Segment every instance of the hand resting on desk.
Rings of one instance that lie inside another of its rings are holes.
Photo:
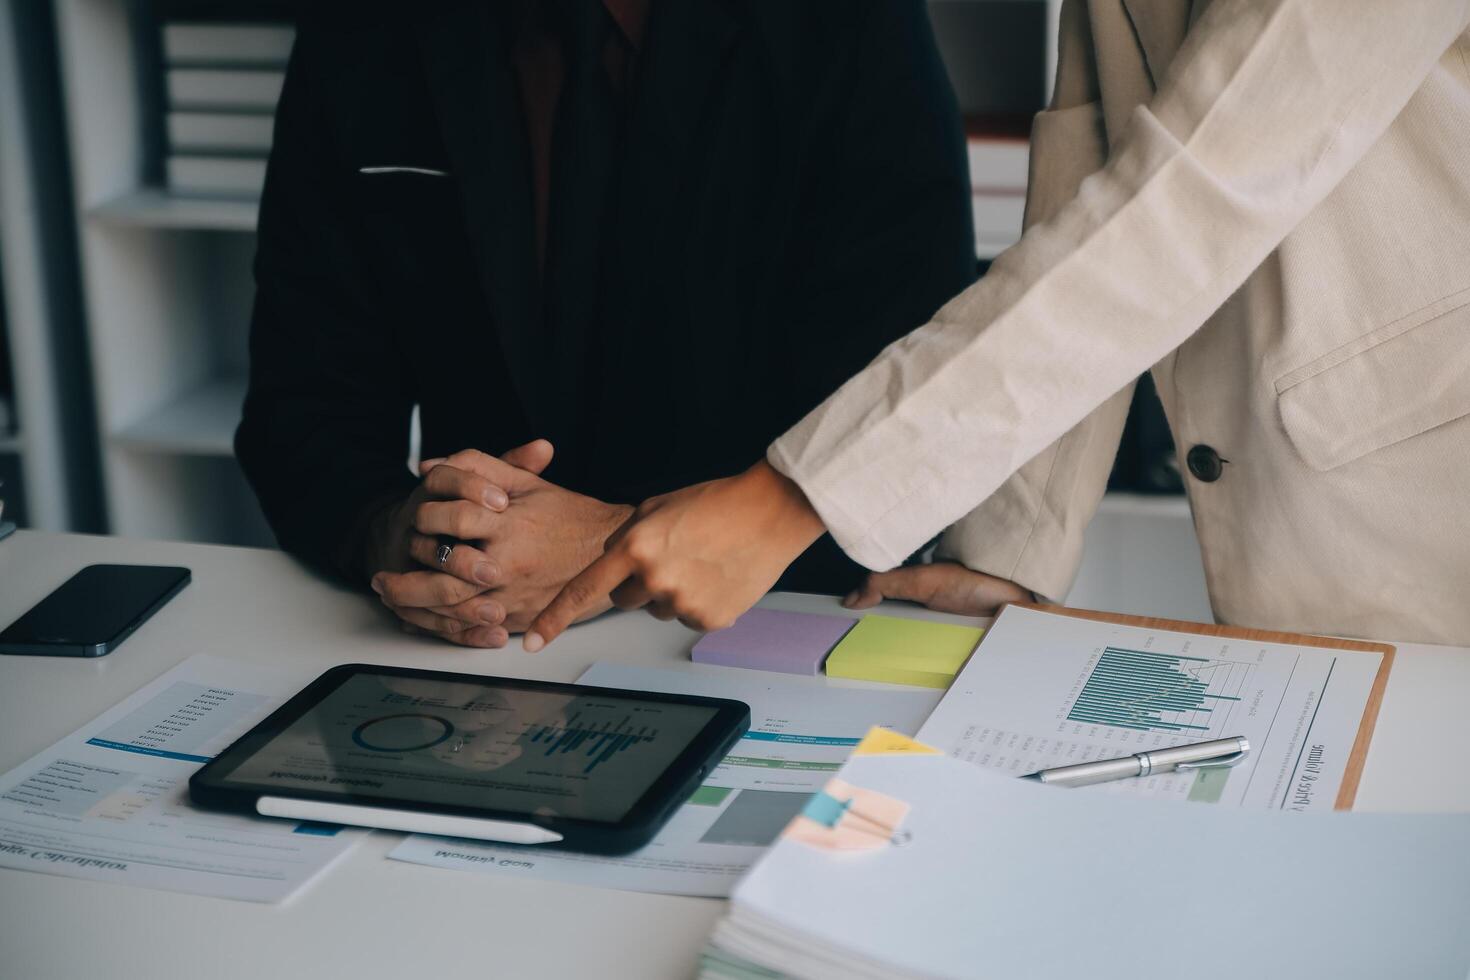
[[[886,572],[869,574],[860,586],[844,598],[842,604],[849,609],[871,608],[887,598],[917,602],[932,610],[970,616],[993,616],[1001,605],[1015,601],[1036,601],[1034,594],[1010,581],[972,570],[957,562],[940,561],[929,564],[902,567]]]
[[[466,646],[503,647],[573,576],[602,553],[604,541],[633,512],[631,507],[609,504],[565,489],[538,477],[552,459],[552,445],[542,439],[496,457],[472,449],[420,465],[426,480],[399,510],[396,560],[373,576],[372,587],[408,627]],[[454,539],[449,561],[442,568],[436,556],[442,539]],[[607,610],[609,602],[587,610],[583,619]]]

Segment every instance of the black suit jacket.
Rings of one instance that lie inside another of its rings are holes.
[[[563,369],[544,340],[525,137],[506,36],[486,2],[307,4],[282,94],[260,217],[249,390],[236,452],[283,547],[312,563],[352,576],[342,561],[369,510],[416,485],[405,464],[412,405],[420,405],[425,458],[473,447],[495,454],[534,438],[588,434],[554,462],[547,478],[604,499],[627,502],[742,469],[763,456],[766,445],[894,340],[918,325],[975,276],[967,166],[956,106],[920,0],[836,4],[795,0],[662,0],[653,6],[629,99],[607,277],[586,383],[569,396],[552,380]],[[447,174],[363,172],[377,167],[413,167]],[[829,575],[787,586],[843,588]]]

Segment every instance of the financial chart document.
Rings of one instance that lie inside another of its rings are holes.
[[[1077,790],[1294,811],[1332,810],[1382,661],[1382,654],[1217,637],[1093,621],[1011,606],[1003,612],[917,737],[956,758],[1017,776],[1038,770],[1232,736],[1247,737],[1252,750],[1240,766],[1113,781]]]
[[[581,676],[579,683],[609,687],[729,698],[747,702],[752,712],[751,729],[647,847],[625,857],[609,857],[419,835],[410,836],[389,855],[395,859],[453,869],[526,876],[610,888],[723,898],[816,790],[828,781],[871,727],[879,724],[912,735],[937,702],[940,692],[905,688],[873,689],[822,687],[762,671],[714,667],[683,670],[629,667],[599,662]]]
[[[291,680],[257,667],[200,656],[191,658],[78,731],[0,777],[0,866],[213,896],[265,902],[283,900],[324,869],[362,836],[362,831],[198,810],[188,800],[187,780],[193,772],[279,706],[295,690]]]

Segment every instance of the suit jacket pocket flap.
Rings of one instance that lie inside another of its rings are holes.
[[[1288,436],[1306,464],[1323,472],[1470,414],[1470,290],[1463,290],[1337,349],[1276,381],[1280,414]]]

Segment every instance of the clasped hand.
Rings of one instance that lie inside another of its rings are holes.
[[[507,644],[510,634],[520,632],[572,577],[603,553],[604,541],[632,514],[632,507],[605,503],[540,479],[554,452],[550,443],[538,440],[497,457],[471,449],[421,464],[422,483],[407,499],[386,511],[376,523],[371,551],[372,588],[410,631],[424,632],[469,647],[498,648]],[[577,618],[582,619],[606,611],[611,602],[591,603]],[[441,542],[451,546],[447,562],[439,562]]]

